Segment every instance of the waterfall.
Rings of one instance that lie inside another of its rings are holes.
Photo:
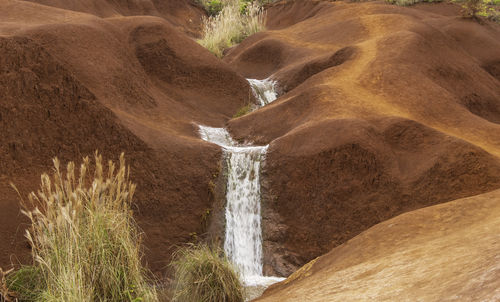
[[[228,174],[226,200],[226,227],[224,249],[231,262],[237,267],[245,285],[249,286],[268,285],[283,280],[283,278],[263,276],[262,233],[261,223],[260,186],[260,172],[261,162],[265,156],[268,146],[251,146],[241,145],[234,141],[225,128],[215,128],[199,125],[200,136],[203,140],[217,144],[223,148],[228,164]],[[257,99],[262,106],[276,100],[275,83],[269,80],[254,80],[250,79],[249,82]]]
[[[254,94],[258,101],[260,106],[264,106],[272,102],[277,99],[276,86],[276,82],[272,80],[268,79],[261,80],[251,79],[247,79],[251,87]]]

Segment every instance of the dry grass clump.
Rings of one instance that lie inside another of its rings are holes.
[[[198,3],[202,5],[209,15],[215,15],[219,13],[222,9],[224,5],[224,4],[223,0],[197,0]]]
[[[66,173],[61,172],[59,160],[54,159],[54,172],[51,178],[48,174],[41,175],[41,187],[37,194],[33,193],[29,194],[29,202],[24,204],[24,213],[31,221],[31,225],[26,234],[32,248],[33,266],[20,269],[6,279],[10,290],[15,291],[26,301],[70,301],[75,302],[110,301],[158,301],[156,289],[148,284],[147,273],[141,265],[141,233],[136,225],[130,206],[136,186],[129,181],[129,171],[125,165],[124,154],[121,155],[119,167],[109,160],[105,173],[101,156],[95,154],[95,167],[91,167],[88,156],[81,165],[77,176],[74,162],[68,163]]]
[[[465,0],[462,5],[462,15],[467,18],[476,18],[481,10],[483,10],[484,3],[483,0]]]
[[[442,0],[386,0],[386,2],[400,6],[410,6],[418,3],[425,2],[431,3],[434,2],[442,2]]]
[[[231,0],[225,4],[221,11],[216,15],[204,19],[204,25],[203,38],[198,42],[220,58],[223,54],[223,50],[239,43],[248,36],[265,29],[265,13],[256,1],[246,5],[243,10],[240,5],[239,1]]]
[[[191,302],[195,301],[210,302],[240,302],[244,301],[244,291],[235,269],[221,250],[212,248],[206,245],[190,245],[177,251],[171,264],[174,274],[171,297],[173,302]]]
[[[452,0],[451,2],[460,4],[462,7],[462,16],[465,18],[479,19],[481,16],[492,21],[500,22],[500,0]],[[442,2],[442,0],[386,0],[386,2],[397,5],[402,6],[410,6],[418,3],[425,2],[431,3],[434,2]]]
[[[466,18],[470,18],[479,20],[481,16],[482,17],[495,22],[500,22],[500,0],[455,0],[462,4],[462,16]]]

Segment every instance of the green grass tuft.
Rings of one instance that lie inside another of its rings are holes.
[[[41,270],[35,266],[24,266],[10,274],[6,278],[6,285],[10,292],[14,294],[19,301],[26,302],[31,302],[40,301],[43,289],[41,288],[42,280]]]
[[[223,6],[222,10],[217,14],[204,19],[204,26],[203,37],[198,42],[218,57],[222,57],[224,50],[234,45],[239,43],[246,37],[265,29],[265,14],[258,2],[246,3],[243,10],[238,0],[228,0]]]
[[[253,105],[249,104],[242,107],[234,114],[233,118],[237,118],[245,115],[251,112],[252,110],[252,106]]]
[[[205,245],[191,245],[180,249],[174,254],[174,259],[170,265],[173,268],[174,278],[171,297],[173,302],[190,302],[194,301],[215,302],[240,302],[244,301],[244,291],[242,285],[234,268],[222,251]]]

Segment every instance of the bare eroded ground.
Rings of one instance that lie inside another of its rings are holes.
[[[403,214],[373,227],[321,257],[294,274],[290,278],[268,290],[264,297],[257,301],[496,301],[500,299],[500,191],[493,192],[454,201]]]

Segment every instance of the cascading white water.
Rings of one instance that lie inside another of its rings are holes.
[[[226,129],[200,126],[200,132],[202,139],[222,146],[225,152],[228,163],[228,168],[226,217],[226,229],[224,249],[228,257],[238,268],[243,277],[262,276],[262,241],[260,207],[260,162],[266,151],[267,146],[240,146],[232,140]]]
[[[259,80],[255,79],[247,79],[252,89],[254,94],[258,101],[260,106],[264,106],[272,102],[277,99],[276,86],[276,82],[270,79]]]
[[[238,268],[243,280],[246,285],[266,285],[282,280],[282,278],[272,277],[264,277],[262,271],[263,266],[262,259],[262,240],[260,194],[260,166],[268,146],[240,146],[232,139],[226,129],[199,126],[201,138],[224,148],[228,162],[228,177],[226,197],[227,201],[226,210],[226,228],[224,249],[229,258]]]
[[[222,147],[226,155],[229,170],[226,197],[227,201],[226,210],[226,229],[224,249],[229,258],[238,268],[244,283],[248,286],[267,286],[273,283],[283,280],[283,278],[263,276],[263,268],[261,214],[260,195],[260,171],[261,163],[266,153],[268,146],[243,146],[234,141],[226,129],[199,126],[201,139],[214,143]],[[270,80],[254,80],[250,79],[249,82],[257,99],[262,106],[276,100],[275,83]]]
[[[262,237],[261,220],[260,197],[260,167],[262,156],[266,153],[267,146],[262,147],[248,147],[232,148],[228,150],[230,154],[228,162],[229,166],[229,170],[227,187],[226,226],[226,232],[224,248],[228,256],[239,269],[244,278],[262,276]]]

